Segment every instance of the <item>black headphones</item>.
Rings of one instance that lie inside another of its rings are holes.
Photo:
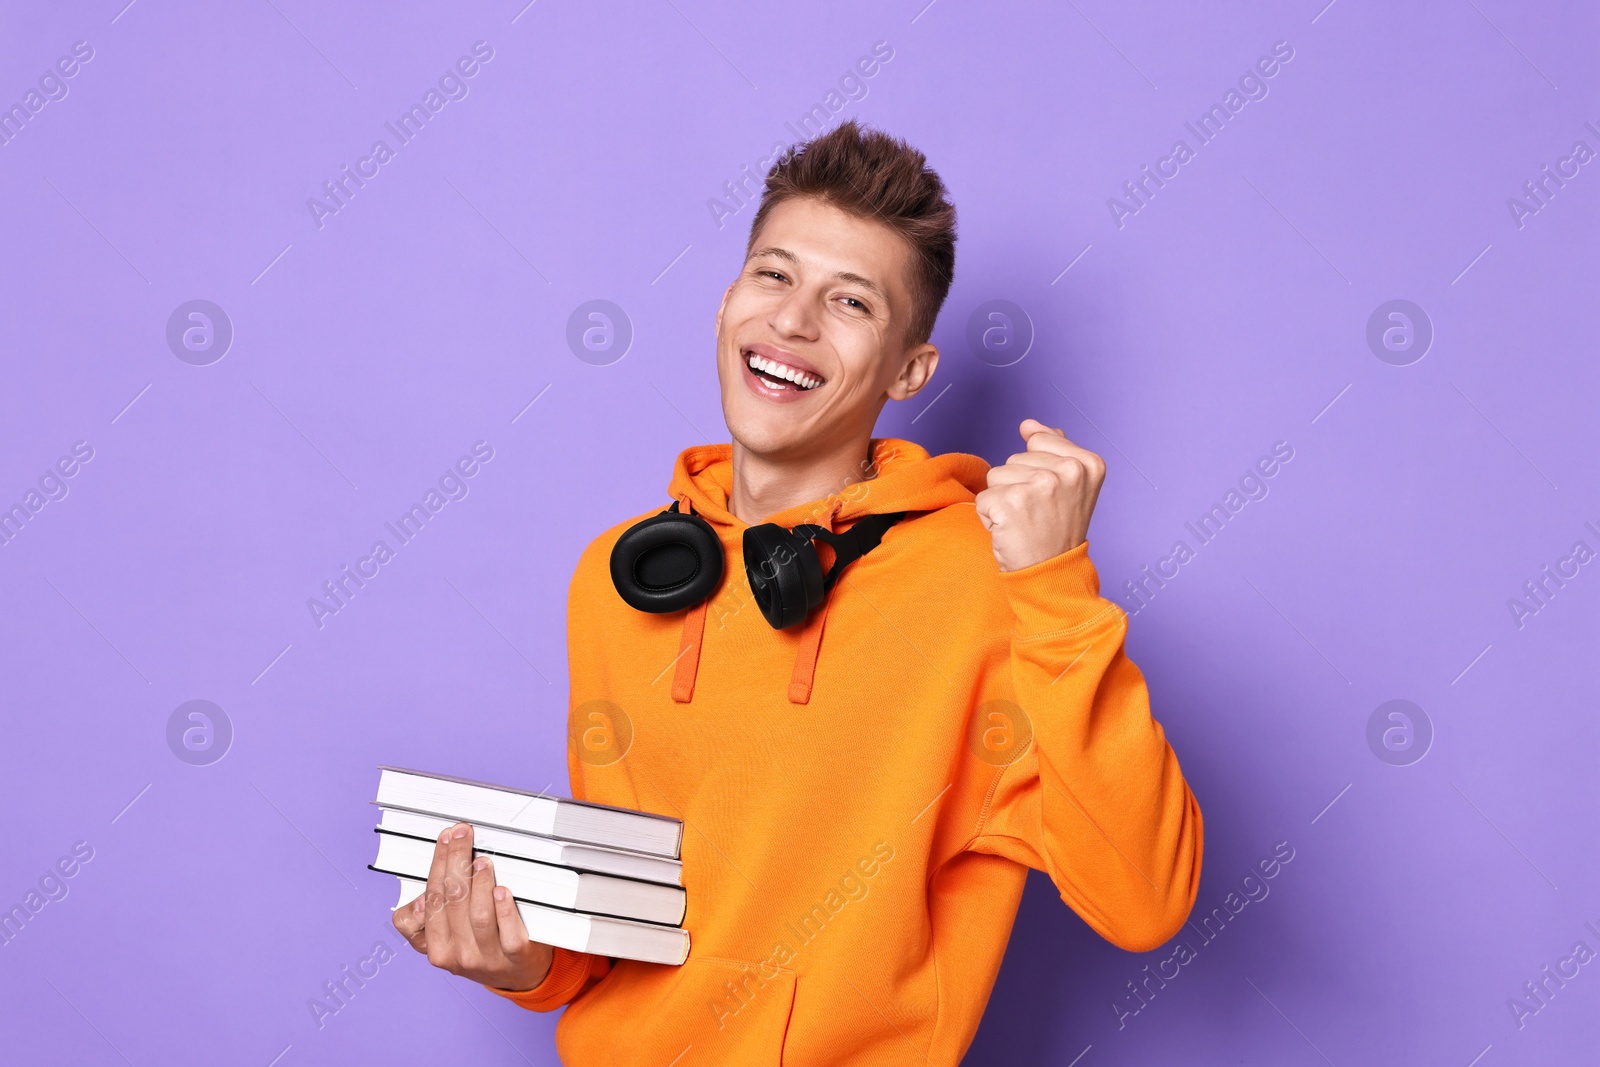
[[[771,523],[749,527],[742,536],[745,568],[754,597],[765,619],[778,630],[803,623],[811,611],[821,604],[845,567],[877,547],[888,528],[905,517],[905,512],[865,516],[841,535],[814,524],[802,524],[790,529]],[[671,613],[705,601],[722,577],[724,560],[721,543],[711,525],[699,515],[681,513],[676,501],[665,511],[638,523],[622,534],[610,556],[610,573],[621,599],[636,609],[653,613]],[[824,577],[815,543],[819,538],[833,548],[836,560]]]

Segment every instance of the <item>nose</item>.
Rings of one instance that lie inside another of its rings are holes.
[[[777,303],[769,323],[779,336],[814,340],[818,334],[816,296],[802,286],[796,286]]]

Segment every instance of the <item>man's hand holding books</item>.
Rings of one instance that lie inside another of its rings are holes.
[[[551,946],[531,941],[510,890],[497,884],[491,856],[474,856],[472,826],[459,822],[445,830],[437,840],[425,892],[393,912],[393,924],[412,946],[428,957],[430,964],[497,990],[522,991],[534,989],[547,975],[554,954]]]
[[[380,809],[377,856],[369,869],[398,877],[400,893],[392,921],[397,930],[434,965],[502,992],[524,992],[537,988],[549,974],[556,947],[597,956],[681,965],[690,951],[681,863],[681,820],[476,781],[383,766],[375,803]]]

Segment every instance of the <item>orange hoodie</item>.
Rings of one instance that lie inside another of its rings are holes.
[[[568,605],[570,677],[569,768],[574,797],[680,817],[691,953],[681,968],[557,951],[548,977],[534,991],[501,994],[534,1011],[568,1005],[555,1033],[562,1062],[581,1065],[955,1065],[968,1047],[994,985],[1029,867],[1047,872],[1066,903],[1107,940],[1132,952],[1158,948],[1182,926],[1196,898],[1202,857],[1202,815],[1149,704],[1143,675],[1123,652],[1126,613],[1100,595],[1086,544],[1023,570],[1000,573],[973,502],[988,465],[975,455],[930,455],[910,441],[875,439],[876,477],[769,517],[786,526],[810,521],[841,531],[866,514],[909,510],[873,552],[853,564],[804,627],[774,631],[755,606],[741,560],[744,525],[727,509],[732,473],[730,445],[692,447],[681,454],[668,491],[717,529],[728,561],[721,584],[703,607],[659,616],[632,610],[614,592],[607,565],[613,544],[634,519],[606,531],[581,554]]]

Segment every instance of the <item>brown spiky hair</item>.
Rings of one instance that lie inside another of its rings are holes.
[[[903,238],[913,251],[910,287],[913,303],[905,337],[907,348],[927,341],[953,280],[957,215],[941,178],[927,164],[925,155],[904,141],[877,130],[860,127],[853,118],[821,136],[787,149],[767,174],[760,205],[751,223],[747,257],[770,210],[778,204],[795,197],[815,197],[852,215],[884,223]]]

